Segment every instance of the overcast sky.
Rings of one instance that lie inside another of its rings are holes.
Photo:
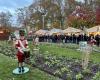
[[[12,13],[14,13],[17,8],[27,6],[31,4],[34,0],[0,0],[0,12],[3,11],[8,11],[8,10]],[[78,1],[82,1],[83,2],[85,0],[76,0]]]
[[[13,16],[13,21],[15,20],[16,21],[16,16],[15,18],[16,14],[15,16],[15,11],[18,7],[19,8],[23,7],[21,8],[26,7],[29,5],[34,1],[36,0],[0,0],[0,12],[4,11],[2,12],[10,11]],[[75,0],[78,1],[82,1],[83,2],[85,0]],[[15,22],[14,22],[14,23],[15,23]]]
[[[14,13],[16,9],[22,7],[27,6],[31,4],[33,0],[0,0],[0,12],[3,11],[8,11],[8,10],[12,13]]]
[[[17,25],[14,23],[16,23],[16,19],[15,10],[18,8],[22,8],[26,6],[26,7],[32,3],[34,1],[32,0],[0,0],[0,12],[4,11],[2,12],[10,11],[13,16],[12,18],[13,22],[13,25]]]

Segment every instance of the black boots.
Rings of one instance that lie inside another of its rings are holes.
[[[18,71],[19,71],[20,74],[21,72],[21,68],[20,66]]]
[[[19,73],[20,73],[25,71],[23,66],[21,67],[19,67]]]
[[[22,72],[24,72],[24,67],[22,65]]]

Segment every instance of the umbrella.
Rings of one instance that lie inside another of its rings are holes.
[[[63,34],[63,31],[60,29],[58,29],[54,28],[50,30],[49,33],[50,35],[57,34]]]
[[[88,29],[87,32],[100,32],[100,24],[99,26],[95,26],[93,27]]]
[[[36,30],[35,35],[44,35],[49,32],[47,31],[49,30],[43,30],[41,29],[37,31]]]
[[[71,27],[66,28],[68,29],[63,30],[63,33],[77,33],[82,32],[80,31],[82,30]]]

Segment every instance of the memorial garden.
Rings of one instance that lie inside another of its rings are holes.
[[[4,0],[0,1],[0,80],[100,80],[100,0]]]

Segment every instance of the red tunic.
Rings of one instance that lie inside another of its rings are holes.
[[[91,39],[90,42],[91,47],[92,46],[96,43],[95,39]]]
[[[17,53],[18,62],[24,62],[25,59],[24,52],[23,52],[21,44],[22,43],[25,48],[29,45],[28,44],[27,40],[23,39],[25,40],[21,40],[21,38],[20,40],[16,40],[16,41],[15,45],[18,50]],[[21,43],[19,42],[21,41]]]

